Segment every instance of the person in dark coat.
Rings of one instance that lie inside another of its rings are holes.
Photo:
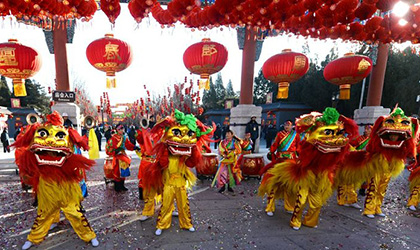
[[[222,128],[222,140],[224,140],[226,138],[226,134],[229,129],[229,126],[228,125],[224,125]]]
[[[10,152],[9,143],[9,136],[7,130],[7,128],[4,128],[0,138],[3,145],[4,151],[4,153],[9,152]]]
[[[62,116],[64,121],[63,126],[67,128],[73,128],[73,124],[71,120],[68,118],[68,114],[67,113],[63,113]]]
[[[214,140],[215,140],[214,145],[214,149],[217,149],[218,143],[219,145],[219,141],[221,138],[222,134],[222,130],[219,123],[218,125],[217,123],[216,129],[213,136]]]
[[[106,142],[110,141],[109,140],[112,136],[112,126],[109,126],[105,133]]]
[[[136,145],[136,130],[134,126],[135,125],[131,125],[129,130],[128,135],[130,142],[134,145]]]
[[[17,136],[20,134],[21,130],[21,128],[19,127],[17,127],[14,135],[14,140],[16,141]]]
[[[96,127],[95,132],[97,138],[99,149],[100,152],[101,150],[101,145],[102,135],[98,127]]]
[[[271,124],[268,127],[266,134],[266,148],[270,148],[273,140],[275,137],[277,133],[277,131],[276,127]]]
[[[251,119],[251,121],[247,123],[246,128],[246,129],[245,133],[249,133],[251,134],[251,138],[254,143],[253,142],[252,149],[252,153],[254,153],[255,149],[256,142],[259,136],[259,125],[256,121],[256,116],[252,116]]]

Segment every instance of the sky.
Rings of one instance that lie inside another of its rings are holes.
[[[200,41],[204,38],[209,38],[224,45],[228,51],[228,61],[225,67],[220,71],[225,85],[231,80],[235,91],[240,91],[242,52],[238,47],[236,30],[228,27],[216,28],[205,31],[192,31],[179,23],[170,28],[163,28],[155,21],[151,15],[138,25],[128,11],[127,4],[122,4],[121,13],[117,19],[114,28],[102,11],[97,11],[92,20],[88,22],[77,21],[73,43],[67,45],[70,84],[75,81],[84,82],[87,93],[95,104],[99,104],[99,98],[104,91],[108,91],[111,103],[130,103],[146,95],[143,85],[147,86],[152,95],[163,94],[169,85],[184,81],[185,75],[196,83],[199,76],[193,75],[185,68],[182,58],[185,50],[191,45]],[[95,69],[88,61],[86,57],[86,48],[93,41],[101,38],[110,31],[115,37],[131,44],[133,56],[132,64],[125,70],[117,73],[117,89],[107,90],[105,73]],[[40,71],[32,78],[41,83],[42,86],[54,88],[55,71],[54,56],[49,53],[45,40],[44,34],[40,28],[19,23],[9,16],[4,19],[0,19],[0,43],[6,42],[10,38],[17,38],[21,44],[34,48],[41,54],[43,64]],[[311,53],[307,55],[310,59],[317,57],[322,61],[332,48],[338,46],[340,56],[355,49],[357,45],[353,43],[327,40],[322,41],[293,36],[278,36],[265,39],[260,59],[256,62],[254,75],[256,76],[266,60],[284,49],[289,48],[296,52],[302,52],[302,46],[308,42]]]

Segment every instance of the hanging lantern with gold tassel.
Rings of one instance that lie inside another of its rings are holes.
[[[206,38],[200,42],[192,45],[186,49],[183,56],[183,60],[186,67],[190,72],[196,74],[200,75],[201,80],[199,84],[200,89],[204,87],[208,91],[210,88],[209,76],[220,71],[226,64],[228,57],[228,52],[226,48],[221,44],[216,42],[212,42],[210,39]]]
[[[41,67],[41,60],[40,56],[37,51],[29,47],[19,44],[17,39],[9,39],[7,43],[0,43],[0,75],[13,79],[13,83],[14,95],[17,97],[22,97],[27,95],[25,86],[24,79],[31,77],[37,73]]]
[[[132,60],[132,56],[131,47],[125,42],[121,40],[114,38],[112,34],[106,34],[104,38],[98,39],[89,44],[86,50],[86,54],[88,59],[92,66],[101,71],[106,72],[107,79],[106,84],[107,88],[115,88],[116,86],[115,73],[121,71],[125,69],[130,65]]]
[[[356,55],[350,52],[351,53],[347,53],[342,57],[332,61],[326,65],[323,74],[325,79],[329,82],[336,85],[340,85],[340,92],[339,99],[344,100],[350,99],[350,89],[351,85],[360,82],[370,74],[373,65],[371,60],[368,56]]]
[[[278,88],[277,99],[288,99],[288,92],[290,83],[296,81],[306,74],[309,68],[308,58],[302,53],[293,52],[289,49],[284,49],[282,53],[272,56],[263,64],[262,71],[265,78],[273,82],[278,84]]]

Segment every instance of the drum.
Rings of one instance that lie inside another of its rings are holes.
[[[204,153],[202,154],[203,158],[203,163],[197,166],[196,167],[197,175],[208,176],[213,176],[216,174],[219,162],[217,156],[217,154],[211,153]]]
[[[106,179],[114,179],[113,168],[113,164],[112,166],[113,160],[113,158],[111,157],[107,157],[106,159],[105,157],[104,168],[104,174]]]
[[[259,177],[260,177],[259,173],[260,171],[264,166],[264,162],[263,155],[257,154],[248,154],[243,156],[241,164],[242,175],[244,176]]]

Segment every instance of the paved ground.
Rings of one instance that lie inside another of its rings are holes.
[[[385,218],[370,219],[363,217],[358,209],[337,206],[332,198],[327,206],[322,209],[320,225],[317,229],[302,227],[300,231],[294,231],[287,225],[291,216],[283,211],[281,201],[277,205],[274,217],[268,217],[264,212],[265,201],[255,195],[260,181],[253,179],[244,181],[242,185],[236,188],[235,196],[228,194],[219,194],[216,190],[209,188],[209,180],[201,181],[190,195],[191,212],[197,232],[192,233],[178,228],[178,218],[174,218],[171,229],[165,230],[160,237],[154,236],[156,217],[144,222],[138,220],[143,203],[138,200],[136,176],[140,159],[133,155],[132,176],[127,180],[129,191],[117,194],[113,191],[112,184],[106,186],[103,180],[103,158],[97,161],[97,165],[88,175],[88,185],[89,195],[83,203],[87,211],[87,218],[96,232],[101,245],[98,249],[420,249],[420,212],[408,212],[404,207],[408,193],[406,173],[391,183],[389,191],[385,199],[384,212],[389,216]],[[30,205],[33,200],[32,195],[21,190],[19,179],[15,172],[15,166],[11,158],[13,154],[5,155],[0,152],[0,249],[17,249],[23,244],[36,215],[36,209]],[[74,232],[66,219],[62,216],[59,226],[51,232],[42,244],[34,249],[92,249],[90,245],[81,241]]]

